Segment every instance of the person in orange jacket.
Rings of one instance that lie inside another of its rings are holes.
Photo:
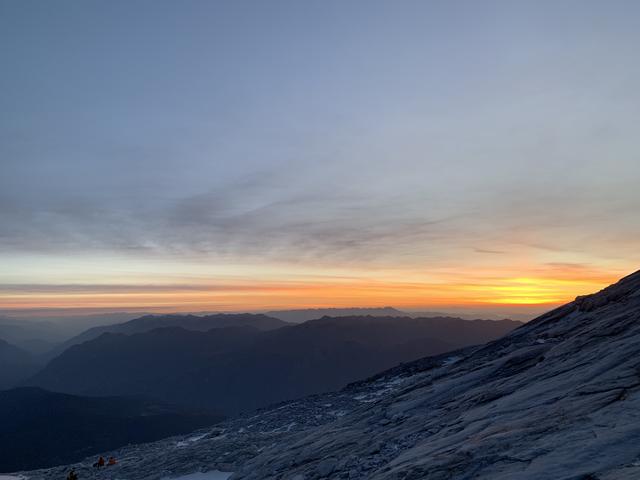
[[[117,460],[112,456],[110,456],[107,465],[110,466],[116,465],[117,464]]]

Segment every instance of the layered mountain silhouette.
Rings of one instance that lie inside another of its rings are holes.
[[[178,408],[134,398],[89,398],[49,392],[36,388],[21,388],[0,392],[0,472],[4,472],[50,466],[78,460],[94,453],[132,443],[146,442],[172,435],[191,431],[196,428],[215,423],[221,417],[208,414],[187,413]]]
[[[0,337],[10,343],[38,355],[46,353],[68,339],[96,326],[117,324],[141,317],[143,313],[120,312],[97,314],[74,314],[60,317],[60,312],[52,311],[39,312],[38,316],[32,317],[26,316],[15,317],[0,315]]]
[[[405,311],[389,306],[386,307],[375,307],[369,308],[365,307],[345,308],[318,308],[283,310],[275,310],[266,312],[266,315],[273,317],[292,323],[301,323],[327,316],[332,317],[365,316],[385,316],[423,318],[446,317],[461,318],[467,320],[485,319],[500,320],[507,318],[514,320],[530,320],[534,315],[519,314],[511,311],[508,315],[500,315],[494,312],[470,313],[431,311]]]
[[[254,326],[218,328],[203,332],[171,327],[127,335],[120,333],[106,333],[92,340],[73,346],[52,361],[28,383],[54,391],[86,395],[141,395],[198,409],[211,409],[231,415],[285,400],[339,388],[348,383],[399,363],[469,345],[482,343],[498,337],[521,324],[510,321],[468,321],[450,318],[416,319],[401,317],[355,317],[333,318],[328,317],[298,325],[263,331]],[[146,317],[124,325],[136,325],[148,322]],[[268,317],[254,316],[264,323],[273,322]],[[190,318],[195,324],[201,319]]]
[[[325,317],[371,316],[393,317],[404,316],[415,316],[392,307],[360,308],[316,308],[306,309],[278,310],[268,312],[265,314],[291,323],[300,323]],[[429,315],[429,317],[439,316],[441,315]]]
[[[56,326],[48,322],[20,320],[3,317],[0,317],[0,338],[9,343],[33,354],[40,354],[52,349],[58,343],[64,340],[64,335],[56,330]]]
[[[273,317],[261,314],[243,314],[214,314],[201,316],[189,314],[185,315],[176,314],[160,315],[146,315],[125,322],[94,327],[83,332],[60,344],[46,355],[46,359],[52,359],[72,346],[94,339],[105,333],[114,333],[131,334],[147,332],[157,328],[172,327],[177,327],[193,331],[207,331],[212,329],[228,327],[252,327],[258,330],[265,331],[280,328],[289,324],[288,323]]]
[[[18,347],[0,339],[0,390],[15,386],[35,373],[41,365],[37,361],[32,354]]]

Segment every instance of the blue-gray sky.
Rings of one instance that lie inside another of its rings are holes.
[[[499,288],[498,302],[518,278],[533,279],[519,300],[549,300],[558,301],[591,283],[564,290],[542,280],[603,282],[639,265],[640,210],[640,60],[640,3],[635,1],[228,1],[4,1],[0,4],[0,232],[0,296],[8,306],[58,304],[61,289],[83,287],[91,292],[66,300],[65,306],[81,305],[104,284],[141,294],[157,284],[157,297],[143,301],[173,306],[181,302],[164,294],[167,285],[237,288],[251,284],[253,295],[193,302],[213,307],[272,306],[260,288],[265,285],[383,284],[372,293],[334,299],[335,293],[296,292],[309,305],[380,302],[419,305],[484,302]],[[419,293],[385,294],[406,283],[421,285]],[[278,305],[302,303],[281,297]],[[451,287],[446,295],[432,294],[445,286]]]

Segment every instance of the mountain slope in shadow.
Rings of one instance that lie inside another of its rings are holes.
[[[28,383],[55,391],[85,395],[141,395],[198,409],[213,409],[230,415],[286,400],[337,389],[350,382],[403,362],[496,338],[521,324],[516,322],[468,321],[457,319],[421,319],[386,317],[348,317],[335,319],[327,318],[265,332],[249,327],[224,328],[198,332],[175,328],[158,329],[134,335],[104,334],[98,338],[72,347],[55,359]]]
[[[0,340],[0,390],[13,387],[20,383],[34,374],[41,366],[36,360],[33,355],[26,351],[1,339]]]
[[[280,328],[289,325],[287,322],[261,314],[241,314],[182,315],[178,314],[156,315],[146,315],[121,323],[93,327],[77,335],[57,346],[45,355],[45,360],[51,360],[72,346],[95,339],[105,333],[119,333],[128,335],[147,332],[158,328],[177,327],[192,331],[206,331],[217,328],[236,327],[251,327],[261,331],[266,331]]]
[[[132,443],[146,442],[180,433],[185,433],[206,425],[210,425],[220,420],[220,416],[189,413],[181,409],[134,398],[90,398],[49,392],[36,388],[20,388],[0,392],[0,472],[6,472],[68,463],[98,452]]]

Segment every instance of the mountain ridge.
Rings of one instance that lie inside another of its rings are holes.
[[[279,328],[290,325],[286,322],[263,314],[236,313],[232,314],[213,314],[205,315],[183,314],[147,314],[124,322],[93,327],[86,330],[62,343],[48,353],[44,358],[51,360],[72,346],[97,338],[104,333],[120,333],[131,334],[147,332],[159,328],[175,326],[194,331],[205,331],[215,328],[219,328],[239,326],[251,326],[261,330],[267,330]]]
[[[515,322],[471,321],[447,318],[433,319],[415,319],[408,317],[327,317],[320,319],[269,331],[260,331],[246,327],[230,327],[197,332],[171,327],[175,330],[158,329],[131,335],[106,333],[96,339],[72,346],[26,383],[51,390],[84,395],[125,395],[144,394],[160,400],[200,409],[211,407],[231,415],[290,399],[337,389],[348,383],[399,363],[496,338],[521,324]],[[95,374],[109,365],[108,369],[99,379]]]
[[[402,311],[390,306],[383,307],[350,307],[342,308],[338,307],[318,308],[275,310],[266,312],[266,315],[274,317],[292,323],[300,323],[325,317],[365,316],[399,316],[397,317],[411,316],[406,312]]]
[[[27,351],[0,338],[0,390],[13,387],[30,376],[34,374],[41,365],[37,361],[33,355]]]

